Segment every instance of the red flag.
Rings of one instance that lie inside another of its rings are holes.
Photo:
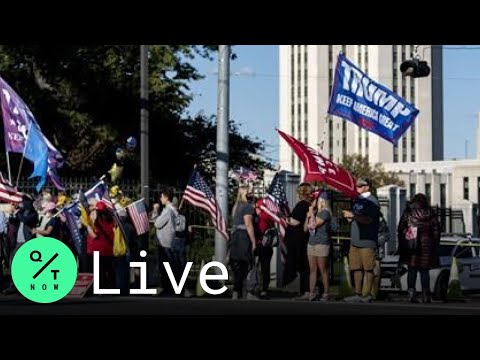
[[[321,182],[334,189],[351,197],[357,197],[358,195],[355,185],[355,181],[352,175],[346,170],[321,154],[317,151],[294,138],[277,129],[278,133],[284,138],[294,151],[300,158],[305,168],[305,176],[304,181],[309,182]]]

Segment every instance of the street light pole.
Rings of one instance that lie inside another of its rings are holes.
[[[228,178],[229,156],[229,91],[230,69],[230,45],[219,45],[218,90],[217,125],[217,149],[216,172],[216,196],[217,202],[228,226]],[[227,242],[217,230],[215,238],[215,260],[224,263],[226,258]]]
[[[149,109],[148,103],[149,97],[149,86],[148,81],[149,77],[148,60],[148,45],[140,45],[140,78],[141,82],[140,89],[140,100],[141,134],[141,194],[148,208],[149,205]]]

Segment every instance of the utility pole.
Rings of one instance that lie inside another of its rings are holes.
[[[216,196],[217,202],[228,226],[229,209],[228,208],[228,178],[229,156],[229,91],[230,69],[230,45],[219,45],[218,90],[217,121],[217,138],[216,183]],[[226,258],[227,242],[220,233],[216,230],[215,241],[215,260],[224,263]]]
[[[149,45],[140,45],[140,76],[141,80],[140,91],[140,103],[141,111],[140,109],[141,125],[141,194],[147,206],[149,206],[149,109],[149,86],[148,82],[149,78],[148,57]]]

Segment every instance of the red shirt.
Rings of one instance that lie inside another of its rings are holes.
[[[86,239],[87,245],[87,254],[92,256],[94,251],[99,251],[100,256],[113,256],[113,247],[114,233],[113,229],[115,224],[101,221],[98,221],[94,229],[96,236],[95,238],[88,234]]]

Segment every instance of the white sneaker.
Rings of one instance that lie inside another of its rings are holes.
[[[373,299],[371,295],[368,295],[363,297],[362,296],[361,301],[363,303],[371,303]]]
[[[358,303],[362,302],[362,297],[356,294],[355,295],[348,297],[344,298],[344,300],[345,302]]]
[[[239,293],[237,291],[233,291],[232,294],[232,300],[238,300],[239,298]]]
[[[259,300],[259,298],[255,295],[251,293],[247,293],[246,298],[248,300]]]
[[[194,296],[194,294],[190,291],[187,289],[185,289],[184,292],[183,296],[186,298],[190,298]]]

